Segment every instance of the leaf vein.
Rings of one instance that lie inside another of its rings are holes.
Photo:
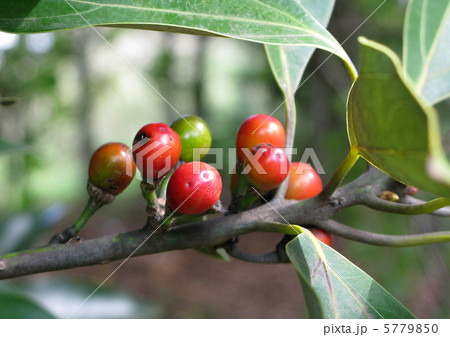
[[[435,35],[431,48],[426,56],[422,57],[424,62],[423,61],[423,66],[419,77],[417,81],[417,91],[421,92],[425,84],[427,77],[427,75],[430,64],[438,46],[439,39],[443,32],[443,27],[445,26],[445,22],[449,19],[450,13],[450,2],[448,2],[445,12],[442,19],[442,23],[439,28]],[[424,43],[425,38],[422,35],[422,31],[425,26],[422,21],[421,26],[421,40],[420,42],[422,55],[425,53],[422,50],[422,46]],[[424,18],[427,15],[422,14]]]
[[[253,19],[239,17],[218,15],[214,14],[210,14],[192,12],[166,9],[154,8],[142,7],[129,5],[119,4],[113,4],[105,3],[99,4],[94,2],[81,0],[66,0],[72,2],[87,4],[97,5],[101,7],[124,8],[132,10],[137,10],[157,12],[163,12],[188,16],[206,17],[221,20],[225,19],[233,21],[249,22],[250,23],[263,24],[275,26],[284,27],[301,31],[307,30],[297,26],[276,22],[264,21]]]

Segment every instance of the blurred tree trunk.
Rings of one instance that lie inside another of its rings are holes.
[[[76,113],[80,138],[80,151],[82,160],[87,163],[90,159],[93,150],[93,146],[91,128],[92,92],[89,60],[88,49],[90,37],[92,34],[88,31],[80,31],[77,35],[74,41],[74,47],[77,59],[77,63],[79,80],[78,82],[79,88],[79,95],[76,109]]]

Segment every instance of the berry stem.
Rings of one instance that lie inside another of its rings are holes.
[[[175,217],[171,215],[173,214],[166,214],[161,221],[161,222],[160,226],[167,229],[168,228],[170,227],[172,222],[174,218]]]
[[[144,227],[148,226],[154,229],[157,228],[158,224],[162,217],[162,212],[158,200],[156,193],[156,190],[158,186],[158,183],[151,184],[147,182],[142,181],[140,185],[142,195],[147,202],[147,222]]]
[[[241,196],[244,194],[248,187],[248,183],[246,178],[244,174],[242,172],[243,168],[243,164],[238,162],[236,168],[238,176],[238,180],[236,188],[236,193],[232,196]]]
[[[359,158],[359,154],[357,148],[351,148],[347,156],[332,177],[327,185],[323,190],[319,196],[323,200],[328,200],[339,186],[347,174],[354,165]]]
[[[77,220],[72,227],[74,231],[73,235],[77,234],[84,226],[86,223],[93,215],[102,205],[103,204],[98,203],[92,198],[90,198],[85,208],[78,219]]]
[[[238,210],[240,211],[244,211],[250,208],[255,202],[259,200],[259,194],[255,193],[253,188],[247,188],[244,195],[242,197],[239,202]]]
[[[159,208],[159,205],[157,200],[156,191],[155,189],[147,189],[146,187],[142,187],[142,185],[150,186],[148,184],[143,182],[144,183],[141,183],[142,194],[144,198],[147,202],[149,208],[151,208],[155,209]]]
[[[166,199],[166,195],[167,187],[169,181],[174,171],[175,170],[173,170],[166,175],[165,175],[163,179],[159,185],[156,191],[158,197],[164,199]]]
[[[148,205],[148,207],[152,209],[157,210],[159,209],[159,205],[157,199],[156,193],[157,192],[153,191],[147,195],[146,198]]]
[[[245,195],[248,188],[249,188],[247,180],[245,176],[242,172],[243,168],[243,164],[239,162],[237,162],[236,169],[236,174],[238,175],[238,179],[235,191],[236,192],[232,194],[232,199],[229,208],[229,212],[231,213],[235,213],[241,211],[241,206],[240,208],[241,201],[244,196]]]
[[[56,244],[60,244],[68,242],[69,240],[79,233],[79,232],[93,215],[103,204],[95,201],[96,198],[90,197],[83,211],[79,217],[76,221],[71,227],[67,228],[62,232],[53,236],[48,243],[48,245]]]

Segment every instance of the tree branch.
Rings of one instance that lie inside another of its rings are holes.
[[[387,235],[366,232],[342,225],[330,219],[341,209],[362,203],[368,194],[376,195],[385,189],[401,193],[402,185],[375,169],[371,169],[354,181],[337,189],[329,200],[323,200],[317,197],[299,202],[291,200],[285,200],[275,206],[268,204],[240,213],[177,226],[164,231],[150,232],[148,228],[79,242],[54,245],[0,256],[0,279],[12,278],[31,274],[106,263],[130,257],[183,249],[207,247],[221,247],[229,240],[240,235],[258,231],[297,235],[298,231],[292,226],[285,224],[286,220],[289,224],[306,225],[315,225],[333,233],[354,240],[374,244],[393,246],[405,246],[415,244],[424,244],[449,240],[450,232],[432,233],[423,235],[394,237]],[[277,212],[273,211],[272,207],[276,208]]]
[[[413,197],[408,195],[404,195],[406,196],[401,197],[399,201],[405,204],[414,205],[423,205],[425,202],[422,200]],[[450,217],[450,207],[444,207],[428,213],[426,214],[432,215],[446,217]]]
[[[427,214],[438,210],[442,208],[450,205],[450,198],[439,198],[432,200],[428,202],[424,202],[415,204],[405,204],[398,202],[394,202],[385,200],[380,198],[375,195],[366,195],[363,200],[363,204],[373,209],[392,213],[408,215],[416,215]]]
[[[183,225],[164,231],[150,233],[140,230],[88,240],[77,243],[71,243],[51,246],[0,256],[0,279],[4,279],[37,273],[108,263],[112,261],[128,258],[134,251],[133,256],[153,254],[166,251],[213,246],[220,246],[233,237],[256,231],[285,233],[295,235],[296,231],[287,225],[274,223],[267,224],[264,222],[274,220],[279,217],[275,212],[271,212],[267,206],[263,206],[257,209],[225,217],[210,219],[204,221]],[[144,241],[146,242],[135,252],[134,252]]]
[[[351,240],[374,245],[394,247],[403,247],[423,245],[444,242],[450,241],[450,231],[433,232],[429,233],[412,235],[390,235],[368,232],[344,225],[336,221],[330,219],[326,221],[314,223],[315,226],[337,235]]]

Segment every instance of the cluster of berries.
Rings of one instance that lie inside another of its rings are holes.
[[[209,151],[211,144],[211,132],[206,122],[198,116],[187,116],[177,120],[170,126],[163,123],[151,123],[144,126],[136,133],[131,150],[127,145],[115,142],[105,144],[95,151],[89,164],[89,183],[103,191],[114,196],[122,192],[130,183],[135,173],[136,167],[141,172],[143,181],[156,186],[165,176],[170,177],[167,186],[166,201],[171,210],[187,215],[202,214],[210,209],[219,201],[222,189],[222,180],[218,171],[212,166],[199,160]],[[239,170],[231,175],[231,192],[236,193],[239,176],[244,176],[246,183],[263,193],[276,189],[288,176],[289,181],[285,199],[304,200],[318,195],[322,190],[322,182],[316,171],[309,164],[298,162],[290,163],[283,148],[285,144],[285,130],[281,123],[272,116],[257,114],[246,119],[237,132],[236,142],[237,156]],[[328,233],[320,232],[318,236],[328,235],[324,242],[331,243]]]
[[[170,208],[181,214],[198,214],[207,211],[219,200],[222,188],[222,180],[218,171],[209,164],[198,161],[193,161],[195,149],[201,158],[207,153],[211,145],[211,132],[206,122],[198,116],[188,116],[176,120],[170,127],[163,123],[151,123],[144,126],[138,131],[133,141],[133,146],[131,151],[127,145],[115,142],[105,144],[95,151],[91,159],[89,167],[89,182],[95,186],[113,195],[121,193],[129,184],[135,175],[136,166],[141,173],[144,181],[155,186],[168,174],[172,171],[179,162],[186,162],[174,171],[167,186],[167,203]]]

